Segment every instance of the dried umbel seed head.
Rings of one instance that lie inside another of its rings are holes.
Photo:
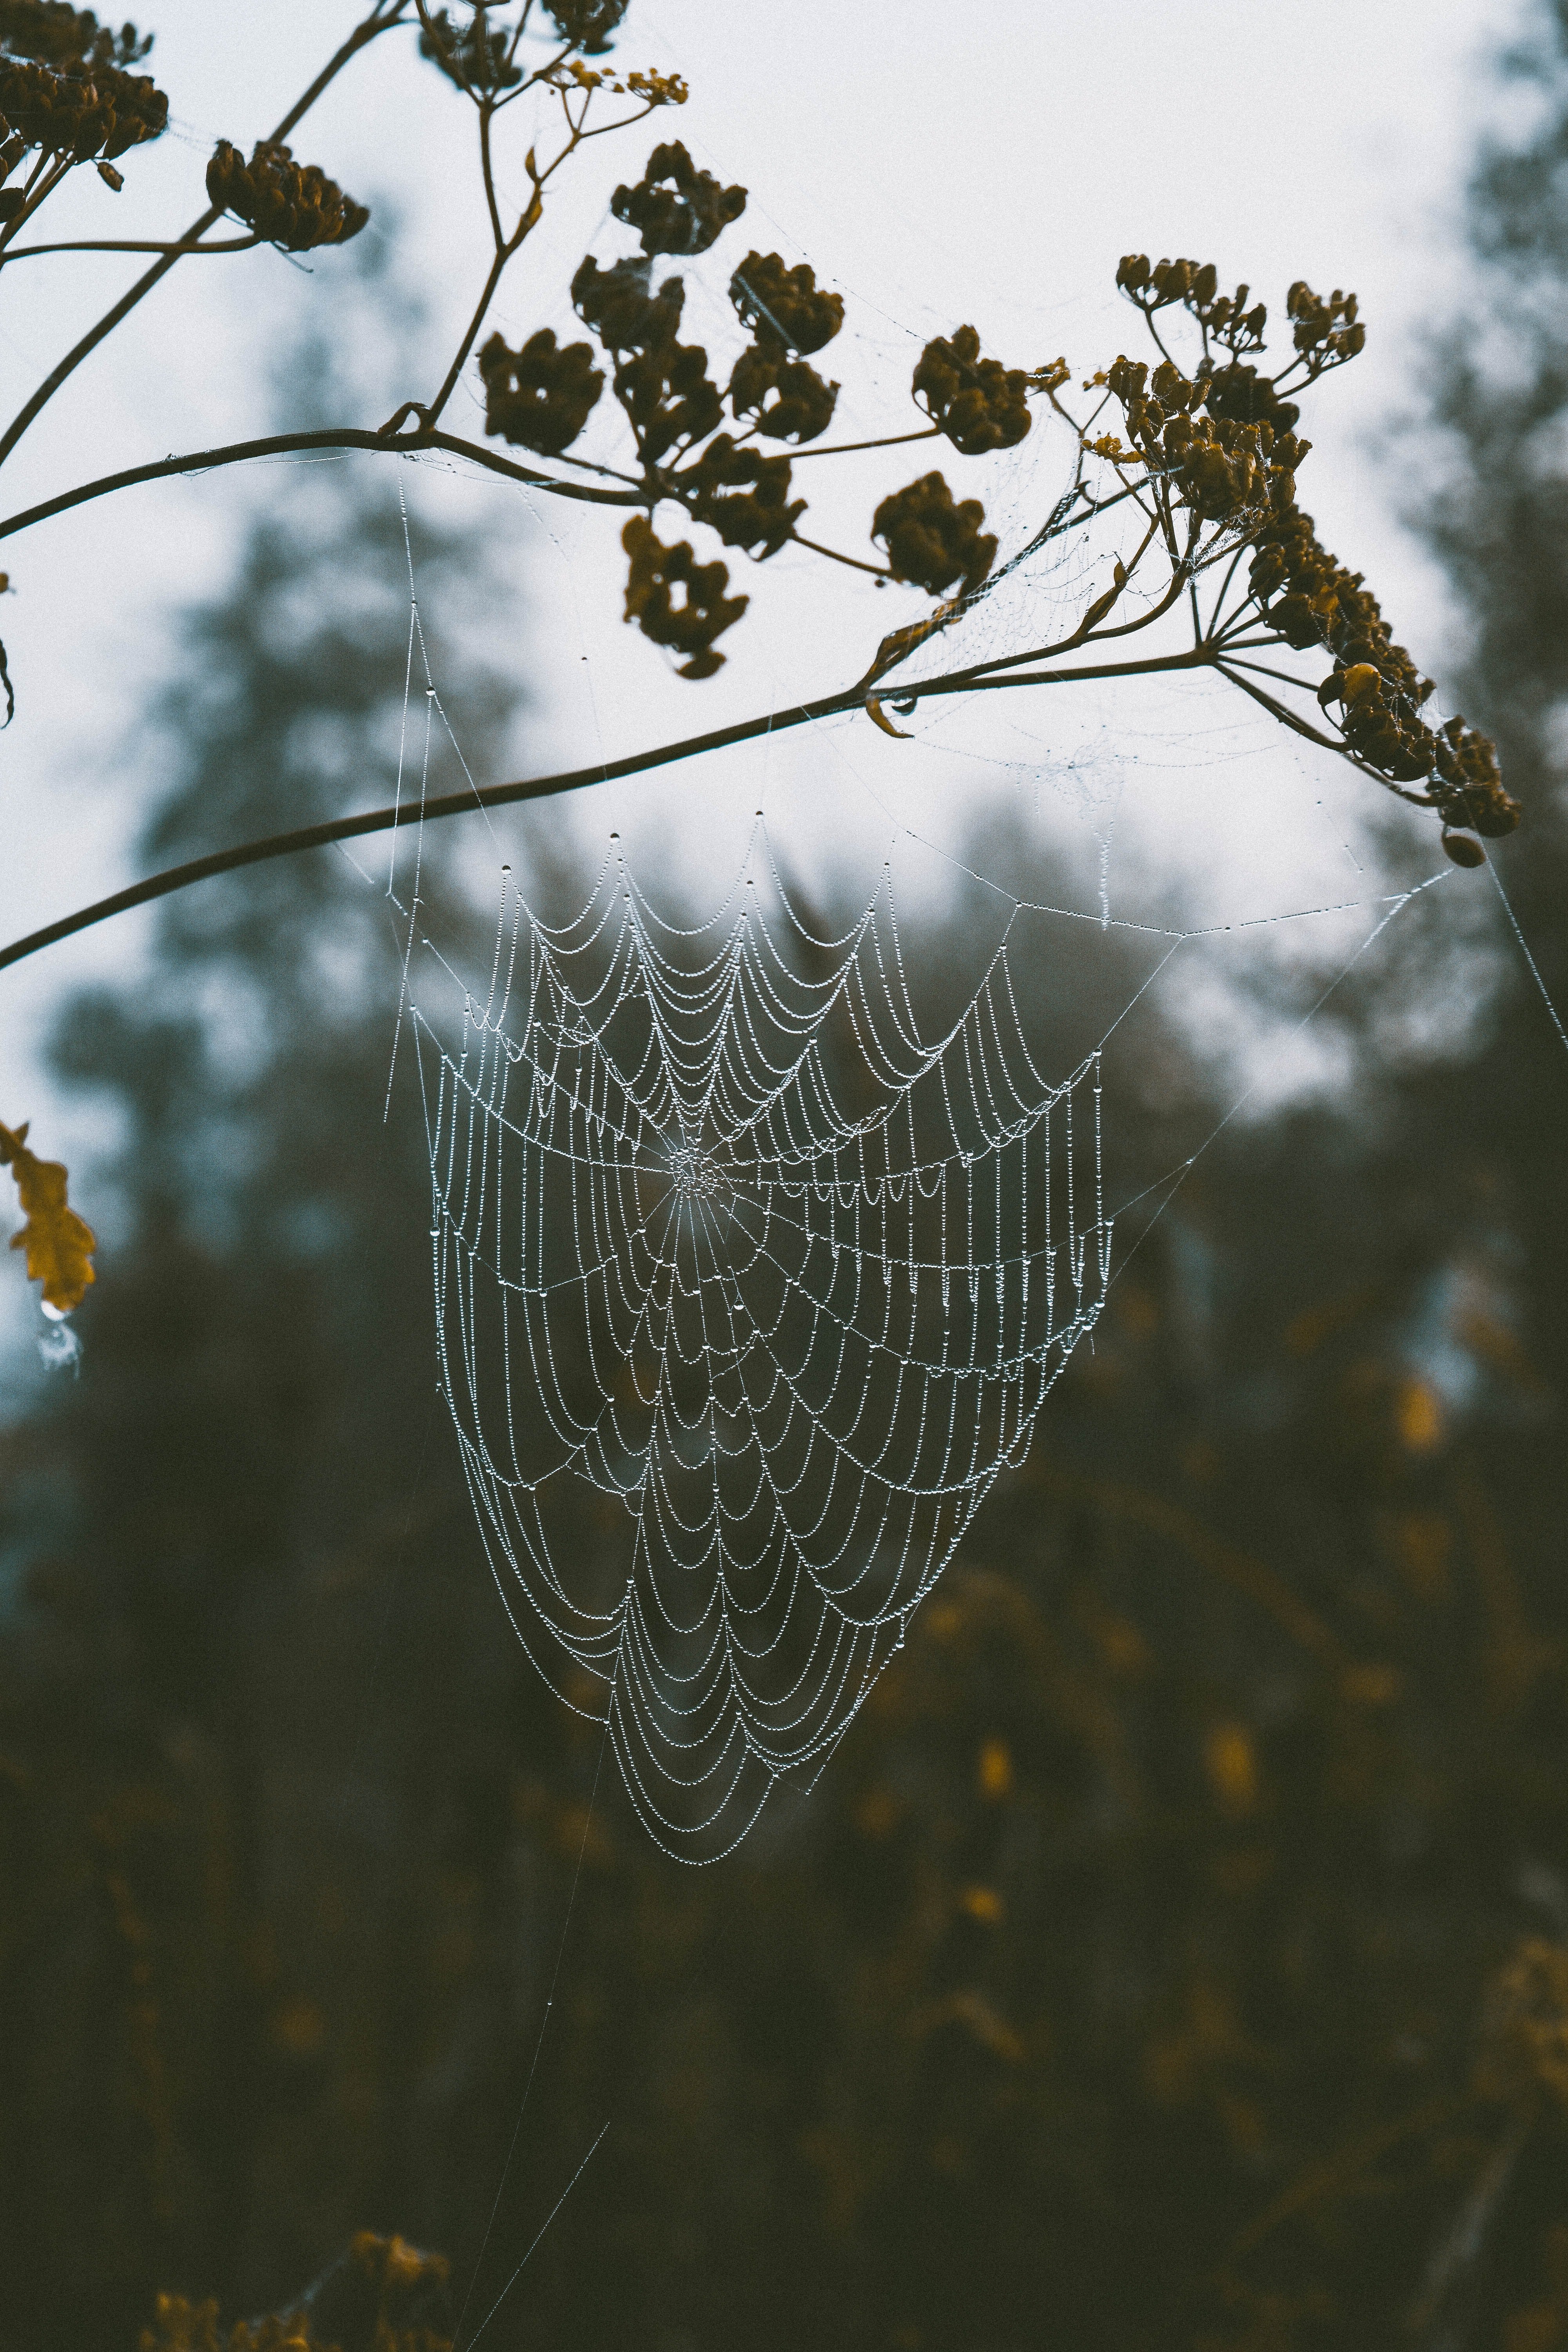
[[[741,618],[750,600],[745,596],[727,597],[728,568],[721,561],[699,564],[688,541],[668,548],[658,541],[647,518],[637,516],[626,524],[622,543],[631,560],[626,596],[625,620],[635,621],[650,641],[688,656],[677,669],[680,677],[696,681],[714,675],[725,658],[713,649],[714,640]],[[677,604],[672,593],[681,591],[682,602]]]
[[[740,447],[728,434],[717,434],[692,466],[676,478],[674,486],[696,520],[714,529],[725,545],[738,546],[763,561],[787,542],[806,501],[788,502],[792,469],[789,459]]]
[[[951,339],[936,338],[926,346],[913,373],[912,391],[925,411],[963,454],[976,455],[1016,445],[1028,434],[1032,421],[1026,400],[1028,378],[1025,370],[1008,370],[995,360],[981,358],[978,333],[973,326],[963,325]]]
[[[518,85],[523,79],[523,69],[510,59],[510,38],[506,31],[489,27],[483,7],[477,9],[468,26],[454,26],[446,7],[427,17],[420,33],[419,48],[457,87],[477,96],[490,97]]]
[[[117,30],[100,25],[91,10],[76,8],[67,0],[0,0],[0,50],[59,68],[128,68],[143,58],[153,47],[153,36],[140,36],[129,22]]]
[[[1268,453],[1261,444],[1262,428],[1234,424],[1229,420],[1177,415],[1166,426],[1162,439],[1166,467],[1184,503],[1205,520],[1230,522],[1267,510],[1269,484]]]
[[[486,433],[547,456],[560,456],[581,433],[602,392],[605,375],[593,365],[593,349],[584,341],[559,348],[552,330],[542,329],[529,338],[517,353],[510,351],[499,332],[493,334],[479,355],[479,368],[486,390]]]
[[[752,252],[731,278],[729,296],[742,321],[761,345],[773,341],[781,350],[799,356],[816,352],[838,334],[845,318],[842,297],[816,287],[813,268],[805,262],[787,268],[780,255]]]
[[[603,271],[591,255],[579,267],[571,283],[572,299],[578,314],[610,352],[647,351],[676,339],[684,306],[684,284],[678,277],[664,281],[656,296],[649,292],[650,267],[647,259],[626,258]]]
[[[730,379],[729,394],[735,416],[751,419],[753,428],[767,437],[801,444],[820,436],[832,420],[839,385],[826,381],[805,361],[786,359],[775,341],[752,343],[740,357]]]
[[[1447,825],[1499,837],[1513,830],[1521,818],[1519,804],[1504,789],[1494,744],[1458,716],[1434,730],[1420,714],[1434,690],[1393,635],[1360,574],[1352,574],[1321,546],[1310,517],[1290,503],[1280,502],[1258,534],[1250,575],[1250,588],[1270,626],[1294,647],[1329,650],[1335,665],[1317,692],[1325,710],[1338,706],[1344,743],[1356,758],[1398,788],[1419,787]]]
[[[981,533],[985,511],[979,500],[955,501],[942,474],[932,471],[881,501],[874,514],[872,537],[886,548],[893,578],[919,586],[935,596],[960,583],[964,593],[973,593],[985,577],[994,559],[997,542],[994,536]]]
[[[645,255],[694,255],[708,249],[729,224],[740,216],[745,206],[748,191],[738,185],[726,188],[710,173],[697,170],[682,142],[671,142],[654,148],[643,177],[636,185],[616,187],[610,205],[615,218],[638,230]]]
[[[643,462],[656,465],[671,448],[687,448],[714,431],[721,420],[722,405],[718,387],[708,376],[706,349],[667,341],[624,360],[615,372],[614,387],[633,428]]]
[[[1299,404],[1279,397],[1273,380],[1250,366],[1236,362],[1218,371],[1199,370],[1198,385],[1203,402],[1212,415],[1244,423],[1268,424],[1277,434],[1291,431],[1300,417]],[[1310,444],[1301,444],[1303,454]]]
[[[1116,284],[1147,314],[1181,301],[1204,329],[1205,352],[1211,341],[1235,353],[1262,349],[1268,310],[1262,303],[1248,307],[1249,288],[1243,283],[1229,296],[1219,295],[1216,267],[1186,259],[1164,260],[1152,267],[1146,254],[1123,256],[1117,270]]]
[[[1365,327],[1357,318],[1358,299],[1337,289],[1326,300],[1314,293],[1305,281],[1296,281],[1288,291],[1287,309],[1293,324],[1293,344],[1313,377],[1357,355],[1365,345]]]
[[[1247,308],[1248,287],[1243,282],[1231,296],[1212,295],[1205,299],[1189,298],[1188,306],[1204,329],[1206,341],[1218,343],[1234,354],[1263,349],[1268,309],[1261,302]]]
[[[316,166],[298,164],[286,144],[258,142],[247,165],[239,151],[226,140],[220,140],[206,170],[207,192],[214,205],[234,215],[265,240],[287,251],[300,252],[345,242],[362,231],[369,217],[368,208],[353,201]]]
[[[657,463],[671,447],[705,438],[721,421],[722,404],[718,388],[707,376],[707,352],[701,346],[682,346],[676,338],[684,305],[684,286],[679,278],[666,279],[655,296],[648,291],[649,261],[626,258],[605,271],[588,256],[573,277],[572,296],[579,314],[610,352],[623,354],[613,379],[615,393],[626,413],[645,463]]]
[[[1267,517],[1272,506],[1294,496],[1294,470],[1309,446],[1270,425],[1200,413],[1209,379],[1188,379],[1172,362],[1164,361],[1150,373],[1146,363],[1121,356],[1105,374],[1104,383],[1123,407],[1131,450],[1125,452],[1112,436],[1088,446],[1096,453],[1124,463],[1134,457],[1173,483],[1182,501],[1202,520],[1233,525]]]
[[[563,40],[584,54],[595,55],[607,51],[629,5],[629,0],[545,0],[546,11]]]
[[[1146,255],[1135,254],[1123,257],[1116,272],[1116,285],[1145,310],[1155,310],[1193,297],[1198,300],[1212,299],[1217,285],[1217,274],[1213,265],[1199,265],[1188,259],[1163,260],[1152,267]]]
[[[22,151],[34,148],[79,162],[113,158],[161,136],[167,124],[168,99],[148,78],[132,75],[108,66],[68,71],[10,57],[0,57],[0,109],[8,138],[20,141]]]

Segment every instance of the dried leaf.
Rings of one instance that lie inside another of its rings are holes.
[[[0,1165],[11,1165],[27,1223],[12,1239],[10,1247],[26,1251],[28,1279],[42,1280],[44,1307],[63,1317],[76,1307],[95,1277],[90,1257],[97,1242],[88,1224],[67,1204],[68,1171],[63,1163],[40,1161],[26,1146],[27,1122],[12,1131],[0,1123]]]

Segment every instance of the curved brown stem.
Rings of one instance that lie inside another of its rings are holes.
[[[784,709],[613,761],[533,780],[462,791],[426,800],[422,807],[407,803],[298,829],[208,855],[149,877],[0,949],[0,970],[119,913],[184,889],[201,880],[247,866],[416,823],[548,797],[645,772],[685,759],[854,709],[858,698],[851,691]]]
[[[161,240],[76,240],[13,248],[0,254],[0,268],[22,258],[68,252],[141,252],[174,256],[177,257],[233,253],[252,248],[265,241],[254,235],[215,244],[193,246],[182,243],[177,246]]]
[[[428,426],[433,426],[456,388],[463,366],[477,338],[504,270],[516,249],[515,238],[504,245],[495,253],[479,301],[438,391],[428,406],[418,410]]]
[[[328,449],[360,450],[375,454],[414,454],[437,449],[463,457],[509,479],[578,501],[625,508],[647,504],[642,490],[608,490],[588,484],[563,481],[519,465],[479,445],[424,425],[413,435],[344,427],[273,436],[153,462],[89,482],[0,520],[0,540],[100,497],[153,480],[213,470],[262,457]]]
[[[209,206],[175,245],[164,250],[156,263],[97,321],[34,392],[0,438],[1,465],[53,396],[75,371],[220,217],[223,208]],[[376,0],[371,14],[351,35],[270,134],[272,142],[283,141],[334,79],[363,47],[404,19],[409,0]]]
[[[1259,704],[1288,729],[1318,746],[1329,750],[1393,793],[1419,807],[1431,808],[1434,804],[1429,795],[1414,793],[1363,760],[1344,741],[1330,736],[1312,727],[1266,690],[1256,686],[1225,658],[1216,656],[1215,663],[1222,676]]]
[[[421,807],[402,804],[301,828],[216,852],[146,878],[0,948],[1,970],[118,914],[182,890],[200,881],[254,864],[418,823],[552,797],[603,782],[623,779],[690,758],[856,710],[865,703],[865,687],[856,686],[812,701],[795,704],[698,735],[575,770],[494,786],[469,788],[426,800]],[[1199,656],[1187,654],[1051,673],[1034,680],[1003,679],[994,684],[1070,682],[1149,674],[1199,666]],[[974,681],[963,673],[906,689],[921,697],[974,690]]]
[[[34,391],[0,439],[0,464],[5,459],[49,401],[81,363],[162,279],[196,240],[222,216],[220,207],[208,207],[175,247],[169,249],[95,324]]]
[[[843,565],[870,573],[879,579],[889,580],[894,576],[887,567],[876,565],[836,551],[796,531],[790,534],[794,543]]]
[[[942,437],[942,428],[935,425],[919,430],[843,445],[794,449],[789,453],[792,464],[805,458],[831,455],[845,454],[896,446],[933,437]]]

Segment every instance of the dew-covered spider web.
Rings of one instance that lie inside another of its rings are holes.
[[[629,1795],[667,1851],[697,1863],[734,1848],[784,1775],[806,1783],[847,1727],[1000,1472],[1026,1450],[1042,1401],[1100,1310],[1111,1247],[1101,1192],[1099,1055],[1058,1078],[1037,1067],[1024,1034],[1005,939],[959,1020],[939,1036],[921,1031],[887,878],[840,936],[818,938],[795,910],[757,836],[747,869],[710,919],[689,928],[660,919],[614,844],[586,901],[565,923],[545,922],[509,882],[489,990],[467,993],[452,1035],[415,1007],[431,1150],[440,1374],[490,1564],[520,1641],[567,1703],[605,1722]],[[584,1485],[601,1499],[592,1533],[579,1505]]]
[[[889,868],[840,929],[791,898],[759,821],[735,881],[706,919],[661,913],[616,838],[574,914],[508,879],[489,978],[458,978],[426,938],[415,880],[405,971],[429,1137],[439,1370],[490,1566],[520,1642],[563,1701],[604,1726],[634,1807],[666,1852],[697,1864],[733,1850],[779,1784],[810,1788],[1000,1475],[1025,1457],[1047,1392],[1100,1314],[1111,1272],[1111,1217],[1101,1183],[1101,1046],[1182,949],[1322,919],[1342,978],[1400,912],[1453,869],[1377,892],[1317,768],[1269,714],[1211,675],[1076,683],[1073,697],[926,693],[949,671],[1056,646],[1138,550],[1140,509],[1085,492],[1080,437],[1042,413],[1026,440],[966,463],[999,547],[987,583],[882,679],[875,728],[863,709],[731,749],[667,828],[734,857],[756,801],[803,815],[810,856],[843,879],[894,836],[999,907],[1004,931],[971,992],[938,1019],[905,962]],[[643,717],[629,698],[619,579],[602,615],[578,579],[600,580],[600,514],[518,490],[551,580],[562,722],[614,766]],[[799,473],[830,540],[860,550],[879,496],[931,453],[856,458],[907,402],[913,358],[953,320],[920,306],[900,318],[846,287],[858,318],[834,418],[847,468]],[[809,541],[769,563],[769,627],[837,685],[862,675],[886,634],[928,612],[850,558],[827,615]],[[954,803],[1040,806],[1042,787],[1095,845],[1095,881],[1017,897],[952,820]],[[1111,835],[1130,777],[1164,829],[1131,913],[1110,874]],[[1138,950],[1051,994],[1039,950],[1045,923]],[[725,265],[684,270],[689,326],[717,352],[737,334]],[[417,800],[401,753],[397,799],[416,841],[437,730],[473,782],[426,667],[426,738]],[[1229,1017],[1228,983],[1186,954],[1163,988],[1185,986],[1191,1019]],[[1001,311],[998,343],[1045,362],[1060,340],[1049,314]],[[1146,1229],[1206,1142],[1117,1204]],[[605,402],[579,445],[585,463],[614,465],[616,420]],[[563,276],[555,305],[529,314],[565,342],[578,328]],[[658,838],[643,777],[636,802],[595,804]],[[1339,979],[1281,1035],[1283,1062]],[[1158,593],[1133,583],[1124,609],[1142,618]],[[1264,1080],[1241,1085],[1215,1135]]]

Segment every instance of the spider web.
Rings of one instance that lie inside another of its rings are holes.
[[[1137,514],[1074,499],[1080,454],[1044,415],[1026,442],[975,464],[999,554],[984,593],[885,682],[909,745],[1058,792],[1090,826],[1099,848],[1098,913],[1024,900],[924,835],[880,795],[837,723],[814,722],[811,741],[893,830],[1026,915],[1143,937],[1159,962],[1076,1066],[1043,1072],[1019,1018],[1030,940],[1013,919],[957,1020],[922,1029],[894,911],[890,866],[852,922],[832,936],[796,911],[759,824],[735,883],[706,922],[668,921],[640,887],[616,837],[575,914],[547,920],[508,878],[489,982],[434,1014],[412,951],[431,950],[414,898],[406,909],[405,1004],[416,1043],[429,1139],[439,1373],[491,1569],[518,1639],[565,1703],[605,1727],[634,1807],[667,1853],[703,1864],[740,1844],[780,1780],[808,1786],[850,1725],[1001,1472],[1023,1460],[1047,1394],[1100,1311],[1110,1273],[1111,1225],[1101,1186],[1101,1046],[1179,948],[1311,919],[1373,918],[1346,970],[1438,875],[1405,890],[1254,914],[1226,894],[1228,919],[1183,928],[1112,917],[1108,866],[1131,716],[1121,699],[1031,725],[966,695],[931,706],[900,692],[949,667],[1050,642],[1101,584]],[[836,430],[875,435],[935,318],[911,326],[879,312],[848,352]],[[1196,712],[1186,697],[1152,731],[1204,776],[1273,737],[1255,711]],[[583,637],[575,582],[593,517],[548,514],[523,490]],[[688,271],[690,321],[720,350],[735,325],[721,285]],[[873,487],[852,457],[823,525],[838,538],[864,528]],[[418,845],[435,727],[463,760],[426,664],[425,768],[407,814]],[[837,608],[868,656],[890,618],[853,579]],[[1146,1231],[1194,1162],[1189,1157],[1122,1205]],[[816,630],[785,556],[778,563],[785,617]],[[594,672],[583,650],[578,717],[598,731]],[[765,740],[746,780],[780,803]],[[410,561],[410,684],[424,652]],[[563,292],[554,324],[574,331]],[[1218,1126],[1259,1089],[1253,1078]]]
[[[709,921],[681,928],[659,917],[614,845],[577,915],[552,926],[507,881],[489,989],[468,993],[451,1042],[414,1005],[430,1147],[439,1372],[491,1568],[517,1634],[546,1680],[577,1710],[605,1722],[632,1803],[666,1852],[697,1863],[734,1849],[784,1774],[811,1776],[849,1725],[1003,1467],[1023,1457],[1042,1401],[1100,1309],[1112,1238],[1102,1202],[1098,1052],[1058,1082],[1041,1075],[1025,1040],[1004,938],[961,1018],[938,1037],[921,1034],[887,877],[842,935],[819,938],[793,908],[758,829],[745,872]],[[584,1483],[602,1498],[592,1533],[579,1505]]]

